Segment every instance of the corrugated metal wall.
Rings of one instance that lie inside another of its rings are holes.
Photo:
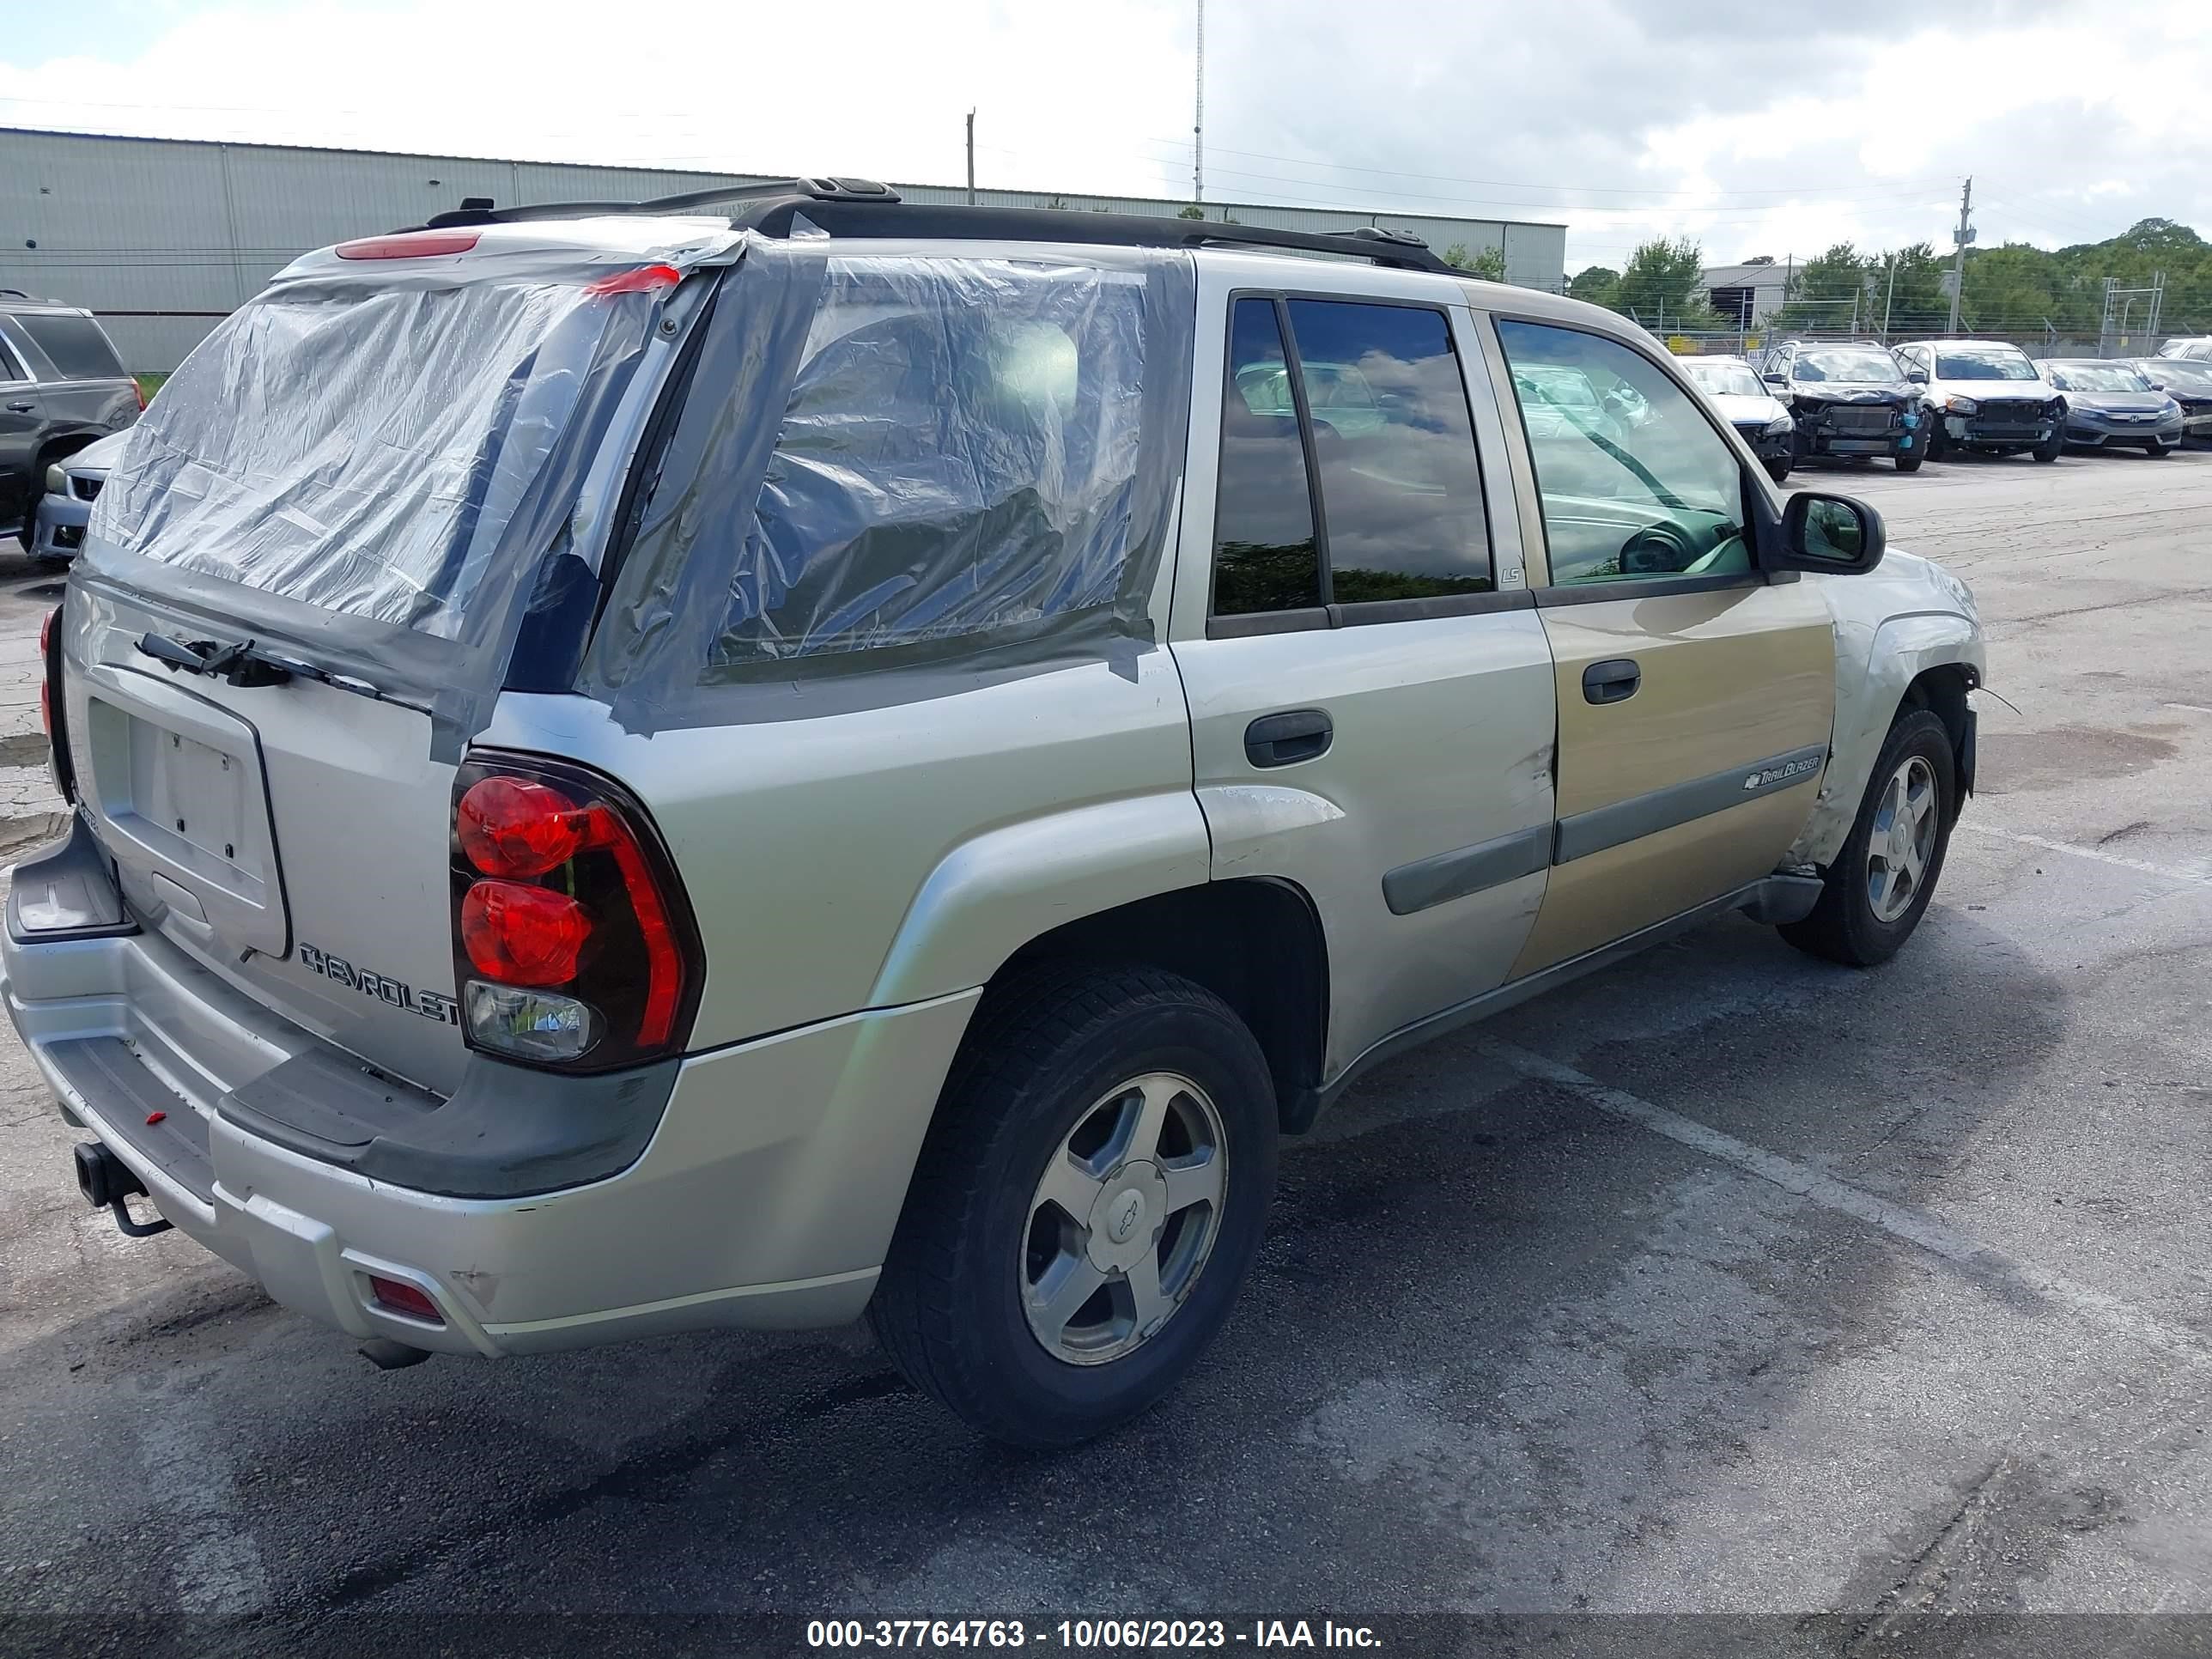
[[[143,373],[170,370],[217,321],[301,252],[347,238],[415,222],[471,195],[507,203],[556,200],[637,200],[757,176],[63,134],[0,128],[0,285],[88,307],[100,314],[131,368]],[[1459,243],[1473,252],[1503,247],[1509,281],[1556,289],[1565,264],[1564,226],[1231,204],[1207,205],[1209,217],[1227,212],[1243,223],[1303,230],[1336,230],[1371,223],[1417,234],[1440,252]],[[1173,201],[978,189],[978,204],[1172,216],[1181,204]],[[908,200],[947,204],[965,199],[963,187],[898,185]]]

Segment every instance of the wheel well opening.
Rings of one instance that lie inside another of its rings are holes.
[[[1045,963],[1143,963],[1185,976],[1219,995],[1250,1029],[1266,1056],[1274,1082],[1282,1126],[1290,1133],[1309,1127],[1317,1108],[1328,992],[1326,945],[1320,921],[1307,895],[1289,884],[1267,878],[1219,882],[1147,898],[1066,924],[1023,946],[994,975],[994,983]]]
[[[1904,698],[1904,707],[1926,708],[1938,716],[1949,735],[1958,775],[1963,786],[1954,803],[1954,817],[1958,805],[1971,790],[1972,757],[1968,750],[1970,727],[1967,695],[1979,682],[1972,666],[1955,663],[1926,670],[1911,682]]]

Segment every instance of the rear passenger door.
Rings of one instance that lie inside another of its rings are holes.
[[[1269,877],[1293,882],[1314,901],[1327,930],[1333,984],[1326,1072],[1332,1076],[1378,1038],[1502,982],[1521,948],[1542,895],[1552,830],[1553,678],[1548,649],[1528,592],[1497,404],[1456,288],[1439,279],[1434,302],[1382,297],[1369,270],[1316,264],[1311,287],[1279,288],[1281,263],[1225,255],[1203,262],[1188,473],[1170,636],[1191,709],[1196,790],[1208,823],[1214,878]]]
[[[1826,762],[1835,708],[1832,618],[1814,583],[1758,569],[1753,551],[1752,498],[1765,488],[1697,400],[1656,362],[1621,339],[1551,323],[1498,319],[1494,327],[1521,417],[1511,436],[1516,469],[1525,466],[1544,546],[1530,550],[1534,604],[1558,672],[1557,857],[1539,918],[1512,969],[1516,978],[1571,958],[1729,893],[1773,872],[1808,817]],[[1588,381],[1603,408],[1616,385],[1634,389],[1644,407],[1633,423],[1596,417],[1553,388]]]

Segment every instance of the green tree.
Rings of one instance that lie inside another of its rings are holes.
[[[1809,328],[1841,331],[1875,326],[1869,319],[1870,268],[1876,261],[1859,253],[1852,243],[1838,243],[1798,267],[1790,283],[1784,307],[1777,313],[1771,325],[1784,330]]]
[[[1493,282],[1503,282],[1505,278],[1505,257],[1502,247],[1484,248],[1480,252],[1472,252],[1466,242],[1456,242],[1448,246],[1441,256],[1445,263],[1480,279]]]
[[[1615,301],[1621,273],[1610,268],[1593,264],[1571,277],[1567,286],[1567,292],[1570,297],[1611,308]]]
[[[1192,221],[1203,220],[1205,216],[1204,209],[1194,203],[1185,206],[1180,210],[1176,216],[1182,220]]]
[[[1715,329],[1723,326],[1723,320],[1712,308],[1702,286],[1703,255],[1700,245],[1686,236],[1671,240],[1662,237],[1645,241],[1634,249],[1616,284],[1610,307],[1629,315],[1650,329],[1668,332]]]

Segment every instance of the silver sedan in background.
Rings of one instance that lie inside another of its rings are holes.
[[[2161,456],[2181,445],[2185,416],[2181,406],[2130,362],[2084,359],[2039,360],[2038,366],[2045,379],[2065,395],[2064,441],[2071,447],[2140,447],[2150,455]]]

